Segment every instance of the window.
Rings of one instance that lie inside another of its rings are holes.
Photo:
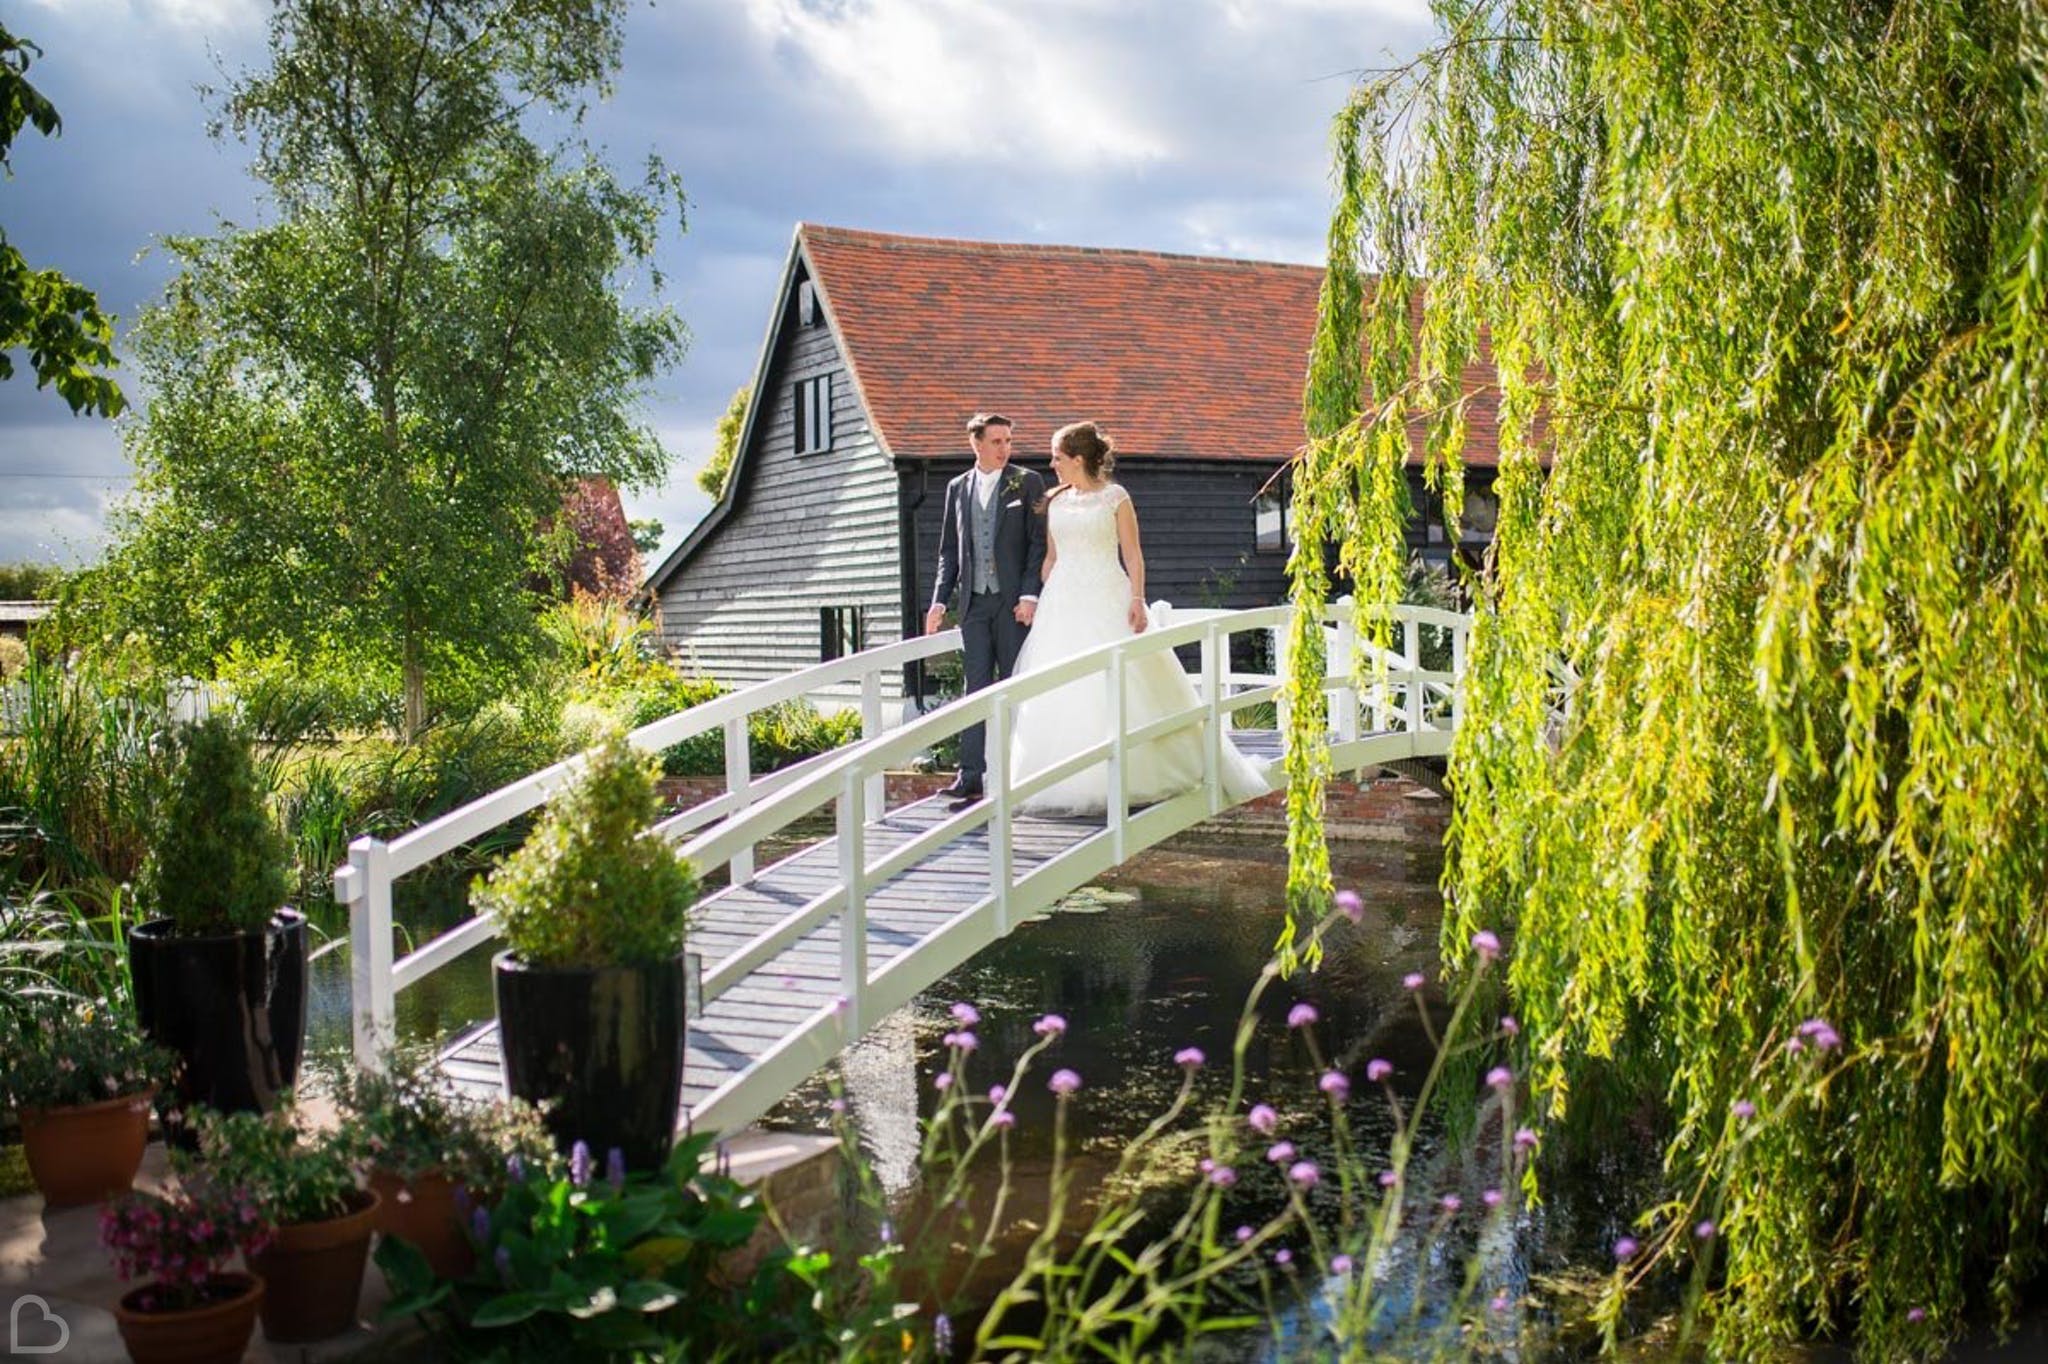
[[[820,609],[820,628],[821,634],[820,661],[825,662],[860,652],[865,646],[865,606],[829,606]]]
[[[827,374],[800,381],[795,385],[795,448],[798,455],[829,451],[832,443],[831,402],[831,376]]]
[[[800,326],[815,326],[820,320],[814,283],[809,280],[803,280],[798,284],[797,303]]]
[[[1283,552],[1288,549],[1292,530],[1291,508],[1283,492],[1273,491],[1259,494],[1254,503],[1255,533],[1255,549],[1260,552]]]

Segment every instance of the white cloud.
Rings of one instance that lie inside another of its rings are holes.
[[[259,26],[266,8],[259,0],[26,0],[30,4],[72,20],[83,20],[90,24],[117,23],[139,19],[207,33],[217,33]]]
[[[1139,165],[1167,157],[1173,140],[1130,101],[1118,68],[1135,54],[1093,41],[1113,6],[1040,2],[1014,11],[975,0],[748,0],[747,11],[758,32],[800,62],[789,77],[819,108],[843,114],[848,103],[890,150],[908,157],[995,162],[1029,161],[1074,170]]]

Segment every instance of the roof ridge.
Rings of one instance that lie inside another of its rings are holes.
[[[882,248],[976,255],[1056,255],[1088,258],[1111,257],[1186,263],[1216,268],[1236,268],[1324,273],[1325,266],[1249,258],[1160,251],[1140,248],[1106,247],[1053,243],[1004,242],[883,232],[803,221],[796,226],[799,236]]]

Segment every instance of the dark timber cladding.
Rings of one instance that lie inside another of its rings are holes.
[[[755,377],[755,401],[725,491],[709,516],[648,580],[661,606],[663,641],[688,665],[738,684],[780,676],[858,641],[873,647],[919,629],[929,598],[945,482],[969,464],[965,422],[974,411],[1000,411],[1016,420],[1016,458],[1044,472],[1051,432],[1073,420],[1098,420],[1118,443],[1117,478],[1131,490],[1144,534],[1148,597],[1184,608],[1234,608],[1276,603],[1286,598],[1286,487],[1275,479],[1304,444],[1300,402],[1323,273],[1318,267],[1137,251],[920,238],[801,224],[794,240]],[[1441,502],[1420,480],[1423,430],[1413,430],[1411,551],[1435,561],[1481,553],[1489,536],[1497,434],[1494,373],[1485,340],[1465,373],[1468,491],[1466,535],[1452,546],[1441,528]]]
[[[758,379],[741,459],[736,461],[723,518],[717,512],[685,542],[689,566],[658,586],[662,638],[686,665],[735,685],[766,680],[820,662],[821,616],[826,609],[856,607],[865,615],[865,643],[871,647],[899,638],[900,580],[897,486],[890,462],[879,447],[832,329],[817,311],[806,324],[798,307],[803,268],[797,264],[782,302],[775,344]],[[819,396],[828,396],[829,423],[812,413],[799,430],[799,408]]]

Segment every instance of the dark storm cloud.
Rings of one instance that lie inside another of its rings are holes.
[[[690,229],[665,243],[658,263],[694,338],[686,362],[657,385],[649,417],[678,459],[667,488],[628,495],[630,514],[660,517],[672,545],[708,506],[692,478],[733,389],[749,380],[794,223],[807,220],[904,233],[1142,248],[1315,261],[1328,215],[1327,126],[1351,88],[1346,72],[1416,50],[1427,34],[1423,3],[1318,0],[1044,0],[1028,5],[966,0],[665,0],[630,12],[623,72],[612,100],[591,112],[585,131],[625,173],[655,150],[685,177]],[[250,0],[36,0],[10,22],[49,51],[32,75],[67,118],[61,141],[27,138],[16,147],[16,180],[0,191],[0,220],[32,261],[65,268],[126,318],[163,286],[162,256],[134,257],[157,233],[207,231],[218,215],[246,221],[259,215],[241,146],[210,142],[195,86],[262,58],[263,8]],[[108,423],[71,423],[58,400],[17,380],[0,399],[0,561],[35,554],[63,528],[89,524],[103,504],[88,483],[59,492],[5,473],[54,456],[95,472],[123,467],[118,438]]]

